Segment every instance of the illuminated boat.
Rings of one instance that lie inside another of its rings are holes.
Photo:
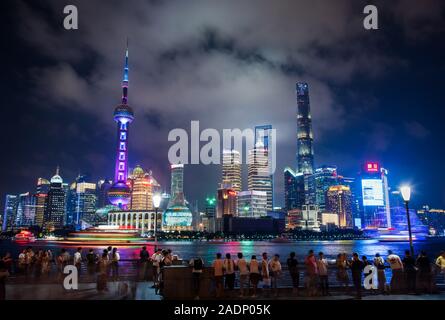
[[[35,242],[36,240],[35,236],[29,231],[27,230],[22,230],[22,231],[14,236],[12,240],[16,242],[21,243]]]
[[[147,243],[147,239],[140,236],[137,229],[118,227],[120,226],[97,226],[99,227],[94,227],[81,231],[70,233],[67,237],[62,240],[54,240],[54,242],[70,245],[70,244],[75,245],[83,244],[94,245],[138,245]],[[46,241],[51,242],[51,239]]]

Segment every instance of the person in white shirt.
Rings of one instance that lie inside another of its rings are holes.
[[[261,269],[261,276],[263,284],[263,291],[267,297],[269,294],[270,286],[271,282],[270,275],[268,257],[266,251],[262,254]]]
[[[19,254],[18,261],[18,266],[21,273],[25,273],[26,265],[26,251],[25,249]]]
[[[260,273],[259,264],[256,258],[256,255],[252,255],[251,260],[249,264],[249,268],[250,276],[249,278],[252,285],[252,298],[256,298],[256,292],[258,284],[260,277]]]
[[[74,256],[74,261],[73,259],[74,264],[76,267],[78,271],[79,276],[80,275],[81,269],[82,256],[81,255],[82,248],[80,246],[75,253]]]
[[[214,276],[216,291],[216,297],[218,298],[222,297],[224,289],[223,286],[224,266],[223,260],[221,260],[221,253],[217,253],[216,255],[216,259],[213,263],[212,266],[214,270]]]
[[[231,257],[230,253],[226,253],[226,258],[224,261],[225,281],[225,282],[226,287],[230,290],[234,290],[235,276],[235,264],[232,258]]]
[[[277,282],[279,277],[280,277],[282,270],[281,264],[279,260],[279,255],[275,254],[271,261],[269,263],[271,281],[272,287],[274,290],[275,296],[278,296],[278,289]]]
[[[325,296],[329,295],[328,273],[328,262],[326,258],[324,258],[324,256],[323,252],[319,252],[319,256],[317,262],[316,260],[317,265],[319,278],[320,282],[320,287],[322,295]]]
[[[247,293],[248,295],[249,287],[249,271],[248,267],[247,262],[244,258],[242,253],[238,253],[238,259],[236,263],[239,273],[240,293],[240,297],[244,297],[244,287],[247,286]]]
[[[397,292],[401,291],[402,287],[403,282],[404,284],[403,264],[400,257],[392,252],[391,250],[388,250],[388,253],[387,260],[390,265],[392,272],[392,277],[390,283],[391,291],[393,292]]]
[[[157,287],[159,283],[160,267],[160,262],[161,262],[163,257],[162,255],[162,251],[159,247],[155,253],[154,252],[151,258],[152,262],[152,266],[153,280],[154,284],[153,287]]]

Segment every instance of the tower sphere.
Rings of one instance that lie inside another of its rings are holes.
[[[126,183],[119,181],[112,185],[108,191],[108,197],[111,203],[116,206],[119,207],[123,207],[128,205],[130,201],[131,195],[131,191],[129,187]]]
[[[121,104],[116,107],[114,113],[114,119],[116,122],[127,123],[131,123],[134,119],[134,113],[132,109],[129,105],[125,104]]]

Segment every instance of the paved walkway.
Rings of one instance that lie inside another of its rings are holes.
[[[95,283],[80,283],[78,290],[66,290],[59,284],[6,284],[6,299],[9,300],[121,300],[125,299],[138,300],[161,300],[160,296],[155,294],[155,290],[152,288],[153,282],[139,282],[134,287],[134,282],[124,281],[120,282],[108,282],[108,291],[102,292],[98,292]]]

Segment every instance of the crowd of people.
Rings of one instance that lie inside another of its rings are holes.
[[[300,270],[304,271],[303,275],[305,292],[308,297],[323,296],[330,296],[329,285],[329,269],[333,269],[338,284],[345,294],[350,294],[351,284],[356,298],[361,300],[364,278],[369,274],[373,274],[370,281],[370,293],[375,294],[407,293],[412,294],[431,293],[435,292],[436,274],[441,274],[445,284],[445,252],[441,252],[435,261],[431,262],[424,250],[417,257],[413,257],[408,249],[402,259],[390,250],[385,260],[378,252],[371,261],[365,256],[360,257],[356,252],[349,259],[346,253],[340,253],[334,261],[329,261],[321,251],[316,255],[311,249],[304,259],[303,265],[301,269],[295,253],[291,252],[286,261],[287,268],[292,282],[292,295],[298,295],[300,287]],[[238,277],[240,297],[246,297],[251,289],[252,297],[257,297],[257,286],[261,283],[264,297],[268,297],[272,291],[274,296],[278,296],[278,281],[283,273],[279,255],[274,255],[270,260],[266,252],[261,255],[261,259],[257,259],[257,255],[252,255],[250,261],[246,260],[241,252],[237,254],[237,258],[233,259],[230,253],[226,254],[224,260],[221,253],[217,253],[215,259],[212,264],[216,298],[223,297],[226,289],[230,292],[234,291],[236,277]],[[199,300],[200,284],[200,278],[204,264],[202,258],[195,258],[190,261],[193,275],[193,286],[195,298]],[[391,281],[387,284],[386,271],[389,267],[391,272]]]
[[[434,292],[437,272],[442,275],[443,282],[445,282],[445,252],[441,252],[433,262],[423,250],[416,258],[407,250],[402,258],[390,250],[385,258],[378,253],[371,259],[365,256],[360,257],[356,252],[349,259],[346,253],[339,253],[335,260],[328,260],[322,251],[316,254],[311,249],[304,258],[301,266],[295,252],[291,252],[286,260],[287,271],[283,270],[279,255],[275,254],[270,259],[266,251],[259,257],[252,255],[249,262],[240,251],[234,259],[229,252],[224,257],[218,252],[215,259],[210,265],[216,298],[222,298],[226,294],[233,295],[237,279],[240,297],[252,296],[257,298],[257,289],[261,284],[263,297],[278,296],[278,283],[284,272],[288,272],[292,283],[292,295],[299,295],[301,277],[306,296],[310,297],[330,295],[329,271],[335,272],[336,284],[348,295],[353,287],[356,298],[360,299],[362,295],[363,281],[366,272],[376,274],[371,292],[375,294],[408,293],[417,294]],[[79,275],[87,272],[84,276],[97,283],[98,292],[108,291],[107,282],[119,280],[120,255],[118,249],[110,246],[98,253],[91,249],[86,252],[80,246],[72,255],[64,248],[55,256],[51,250],[35,250],[31,247],[24,248],[15,261],[9,252],[0,259],[0,298],[5,299],[5,279],[11,274],[21,275],[26,279],[32,278],[33,280],[47,278],[57,270],[58,279],[63,280],[65,265],[75,265]],[[155,292],[162,295],[163,283],[163,267],[171,265],[180,260],[177,255],[173,255],[171,249],[156,248],[151,256],[145,246],[140,249],[137,265],[137,281],[152,281]],[[204,268],[204,259],[195,256],[188,263],[192,271],[192,287],[195,298],[199,299]],[[388,284],[385,269],[390,269],[391,279]]]

